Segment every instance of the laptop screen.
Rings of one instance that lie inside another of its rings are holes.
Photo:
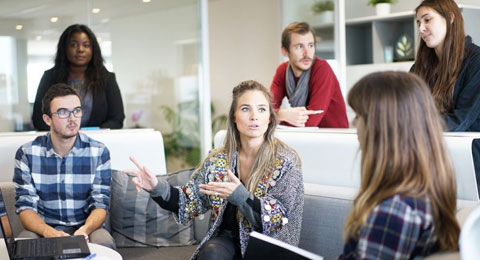
[[[13,243],[14,243],[14,238],[9,219],[7,213],[5,204],[2,193],[0,188],[0,226],[2,230],[2,235],[5,239],[5,242],[10,255],[11,252]]]

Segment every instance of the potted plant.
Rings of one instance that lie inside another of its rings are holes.
[[[377,15],[380,16],[388,15],[390,13],[391,5],[392,4],[396,1],[394,0],[369,0],[368,4],[372,6],[375,6]]]
[[[314,14],[319,16],[321,24],[322,23],[333,23],[333,19],[334,3],[332,0],[328,0],[322,1],[316,0],[312,6],[312,10]]]
[[[167,171],[171,172],[196,166],[201,161],[200,149],[199,124],[198,118],[194,117],[186,117],[181,111],[189,113],[194,113],[199,110],[198,100],[181,103],[176,110],[166,105],[161,105],[160,108],[166,120],[172,128],[169,133],[162,133],[164,141],[164,145],[167,163]],[[213,134],[222,129],[226,129],[227,115],[221,114],[214,117],[211,124]],[[213,104],[211,106],[211,114],[215,115],[215,108]]]

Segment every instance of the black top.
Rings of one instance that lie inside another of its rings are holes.
[[[465,45],[465,56],[461,69],[455,82],[453,100],[453,109],[447,113],[443,114],[446,125],[446,131],[457,132],[480,132],[480,47],[472,43],[471,37],[467,35]],[[477,190],[480,190],[480,139],[474,139],[472,147],[472,152],[476,176],[477,182]],[[412,73],[414,67],[412,65],[411,71]]]
[[[480,132],[480,51],[480,47],[472,43],[471,36],[466,36],[466,56],[463,62],[462,68],[455,83],[454,92],[454,103],[453,110],[443,115],[445,119],[448,131],[458,132],[463,131],[471,131]]]
[[[93,96],[93,103],[90,118],[87,124],[81,127],[89,126],[105,128],[118,129],[122,128],[125,117],[122,98],[114,73],[108,72],[105,81],[98,87],[96,95]],[[53,68],[44,72],[37,91],[32,114],[32,122],[35,128],[40,131],[49,131],[49,126],[43,121],[42,114],[42,100],[46,92],[50,86],[57,83],[56,78],[55,68]],[[61,82],[67,84],[67,82]]]
[[[237,219],[237,215],[238,207],[232,203],[227,201],[227,205],[223,215],[223,218],[219,230],[220,232],[227,231],[232,237],[235,242],[239,242],[239,223]],[[179,190],[170,185],[169,184],[170,190],[168,201],[159,196],[157,197],[152,197],[152,199],[158,203],[162,208],[176,213],[179,211]],[[261,214],[261,202],[257,197],[253,196],[253,199],[249,198],[247,199],[246,203],[251,207],[254,212]],[[257,231],[261,231],[263,227],[256,227]]]

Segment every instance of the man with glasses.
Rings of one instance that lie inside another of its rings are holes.
[[[329,65],[326,61],[314,56],[315,52],[315,32],[306,22],[295,22],[288,25],[284,30],[282,34],[281,51],[284,56],[288,57],[289,61],[283,63],[278,67],[273,79],[270,90],[274,107],[279,121],[293,126],[306,127],[348,128],[348,122],[345,103],[336,77]],[[288,99],[290,107],[280,107],[283,99],[286,95]]]
[[[115,249],[115,243],[109,232],[102,228],[106,219],[109,207],[111,169],[109,152],[105,145],[88,137],[79,131],[82,114],[80,98],[74,89],[65,84],[54,84],[46,93],[42,101],[43,120],[50,128],[49,132],[22,146],[18,149],[15,157],[14,182],[16,194],[16,211],[25,229],[19,236],[27,238],[44,237],[54,237],[74,235],[82,235],[90,242],[103,245]]]

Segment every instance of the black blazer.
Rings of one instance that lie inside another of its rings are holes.
[[[104,83],[100,85],[96,94],[93,98],[92,111],[88,123],[81,127],[91,126],[114,129],[119,129],[123,127],[123,121],[125,117],[122,99],[120,91],[114,73],[108,72],[107,77]],[[43,121],[42,114],[42,100],[46,92],[51,85],[56,84],[55,68],[53,68],[44,72],[37,91],[32,114],[32,122],[35,128],[40,131],[49,131],[49,126]]]

